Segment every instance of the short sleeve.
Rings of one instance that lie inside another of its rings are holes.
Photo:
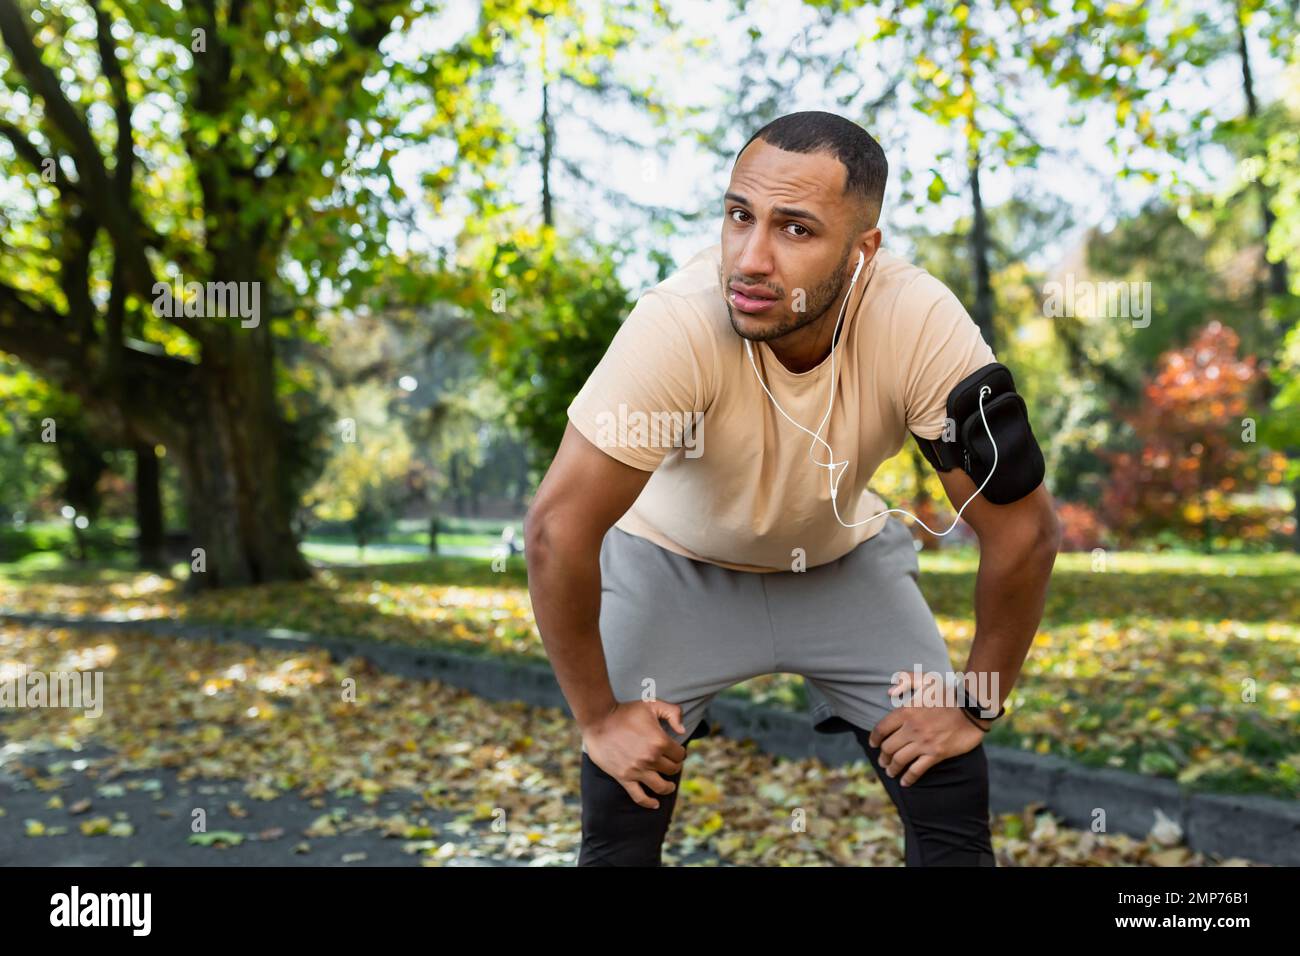
[[[900,297],[900,307],[907,312],[895,326],[900,337],[895,343],[900,355],[900,386],[907,429],[920,437],[933,439],[941,436],[947,416],[947,399],[952,390],[962,379],[997,360],[974,321],[952,291],[939,280],[926,273],[911,282]]]
[[[645,471],[654,471],[675,447],[690,448],[698,440],[704,407],[701,345],[692,334],[690,312],[671,295],[651,290],[643,294],[619,328],[599,363],[568,406],[567,417],[581,434],[616,460]]]

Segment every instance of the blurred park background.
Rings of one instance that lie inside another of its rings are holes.
[[[722,191],[736,150],[766,121],[797,109],[827,109],[857,120],[883,144],[891,165],[882,225],[885,247],[921,265],[954,289],[1026,396],[1066,533],[1039,639],[992,742],[1221,791],[1300,797],[1300,31],[1295,0],[885,2],[266,2],[262,0],[0,0],[0,611],[231,623],[542,660],[526,589],[521,518],[565,428],[565,409],[639,295],[719,235]],[[369,795],[439,777],[470,782],[424,794],[480,823],[504,800],[461,764],[548,768],[551,800],[576,788],[577,732],[565,720],[463,704],[512,743],[484,755],[469,717],[451,722],[445,689],[375,723],[348,749],[329,733],[312,742],[280,710],[310,706],[314,722],[345,719],[301,695],[337,682],[337,665],[301,654],[215,650],[188,659],[165,639],[0,623],[0,667],[119,667],[132,692],[97,721],[54,710],[7,716],[0,729],[11,741],[104,745],[124,769],[175,767],[243,780],[261,798],[302,788]],[[976,555],[971,535],[941,542],[919,532],[924,588],[958,661],[970,644]],[[724,768],[696,789],[672,838],[732,860],[754,851],[711,810],[746,784]],[[910,442],[872,481],[883,498],[936,524],[952,520],[940,483]],[[546,801],[526,839],[501,834],[500,853],[519,859],[572,847],[576,819]],[[1008,819],[996,834],[1026,860],[1066,861],[1037,824]],[[749,682],[734,693],[777,706],[804,706],[800,679],[784,675]],[[1116,283],[1147,296],[1142,314],[1075,291]],[[869,842],[811,857],[861,860]]]

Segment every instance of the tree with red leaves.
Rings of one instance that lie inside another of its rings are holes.
[[[1163,353],[1154,376],[1145,383],[1139,407],[1116,412],[1131,428],[1138,450],[1103,453],[1111,462],[1111,477],[1103,495],[1102,510],[1107,526],[1124,545],[1166,529],[1199,543],[1207,553],[1214,548],[1216,535],[1264,541],[1282,518],[1267,509],[1234,507],[1229,496],[1254,490],[1261,482],[1280,483],[1285,457],[1255,442],[1255,423],[1249,412],[1251,396],[1259,376],[1255,356],[1238,357],[1238,334],[1218,321],[1211,321],[1186,348]]]

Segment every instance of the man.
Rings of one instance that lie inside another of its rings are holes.
[[[582,841],[578,865],[658,865],[689,741],[711,731],[703,715],[714,694],[758,674],[786,672],[805,676],[816,731],[854,732],[905,823],[907,865],[995,865],[989,829],[987,760],[981,740],[1017,678],[1040,619],[1060,534],[1022,402],[970,317],[943,283],[881,248],[880,214],[888,166],[880,146],[858,125],[830,113],[804,112],[781,117],[755,134],[738,155],[724,199],[721,240],[642,296],[570,407],[566,434],[527,514],[525,533],[530,592],[541,637],[582,734]],[[917,585],[918,564],[910,532],[866,486],[878,465],[898,452],[910,430],[939,472],[946,492],[978,535],[981,555],[975,598],[976,635],[966,668],[954,677],[945,644]],[[921,686],[896,674],[941,675],[968,695],[921,701]],[[991,473],[982,469],[986,426],[1000,457]]]

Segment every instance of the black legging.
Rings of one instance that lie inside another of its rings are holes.
[[[882,772],[879,762],[880,748],[868,745],[869,731],[849,724],[899,813],[905,831],[905,862],[907,866],[995,866],[988,816],[989,789],[987,756],[982,743],[970,751],[932,765],[919,780],[905,788]],[[581,768],[582,838],[578,866],[661,866],[661,849],[679,791],[659,796],[643,786],[661,805],[655,810],[636,805],[621,784],[599,767],[583,751]],[[661,776],[679,786],[683,773]]]

